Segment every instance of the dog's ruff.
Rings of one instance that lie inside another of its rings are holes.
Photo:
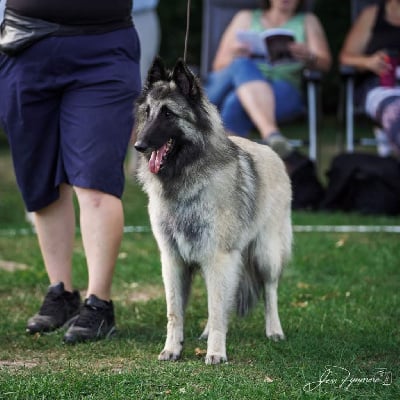
[[[216,364],[227,360],[226,342],[229,314],[235,307],[239,314],[244,315],[264,291],[266,335],[275,341],[284,338],[278,313],[277,298],[278,282],[283,266],[290,259],[292,239],[291,214],[291,186],[283,162],[270,148],[239,137],[226,137],[217,109],[206,99],[197,79],[182,61],[178,61],[171,73],[165,69],[160,59],[156,59],[148,75],[145,87],[135,106],[137,140],[135,146],[142,154],[139,166],[138,177],[149,197],[149,211],[152,229],[161,253],[162,272],[166,295],[168,324],[165,346],[159,356],[159,360],[176,360],[180,358],[184,339],[184,313],[190,290],[193,272],[199,269],[205,279],[208,298],[208,322],[201,337],[208,337],[206,364]]]

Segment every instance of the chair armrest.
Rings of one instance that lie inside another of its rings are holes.
[[[353,77],[359,73],[357,69],[355,67],[342,64],[339,67],[339,71],[342,78],[346,78]]]
[[[306,69],[303,70],[303,78],[308,82],[320,82],[322,79],[322,72],[318,70],[314,70],[306,68]]]

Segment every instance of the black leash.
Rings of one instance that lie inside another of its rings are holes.
[[[187,48],[189,35],[190,19],[191,0],[187,0],[187,4],[186,21],[186,30],[185,37],[184,50],[184,54],[183,59],[186,64],[187,52]]]

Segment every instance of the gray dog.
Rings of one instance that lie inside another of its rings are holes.
[[[239,315],[244,315],[264,292],[265,303],[266,335],[275,341],[284,338],[278,313],[277,298],[278,282],[283,266],[290,259],[292,239],[291,214],[291,185],[283,163],[270,148],[239,137],[227,137],[218,112],[205,96],[198,80],[180,59],[171,73],[166,70],[161,60],[157,58],[149,72],[145,87],[135,106],[137,140],[134,147],[141,153],[138,170],[138,177],[148,195],[151,225],[161,253],[162,272],[166,295],[168,326],[165,346],[159,356],[159,360],[178,360],[181,354],[184,338],[184,315],[194,271],[200,270],[205,280],[208,297],[208,321],[202,336],[208,338],[206,364],[215,364],[226,361],[226,337],[230,311],[236,308]]]

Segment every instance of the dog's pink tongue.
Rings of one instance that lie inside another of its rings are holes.
[[[159,172],[162,162],[163,156],[164,156],[166,152],[167,146],[165,143],[161,148],[157,150],[152,152],[149,162],[149,168],[152,173],[156,174]]]

